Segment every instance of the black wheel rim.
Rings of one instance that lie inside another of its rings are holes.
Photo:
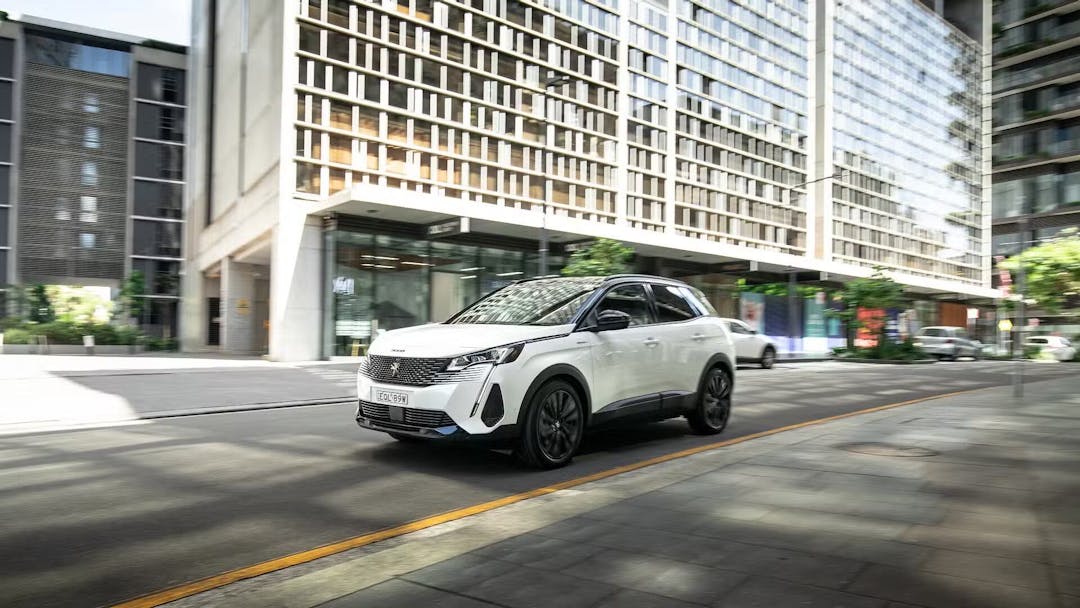
[[[537,434],[540,448],[547,457],[554,461],[560,461],[570,456],[575,448],[582,428],[581,413],[576,399],[569,391],[559,389],[549,394],[541,405],[537,421]]]
[[[730,393],[731,387],[729,378],[724,372],[717,370],[711,373],[706,383],[703,402],[705,419],[712,428],[720,428],[726,425],[730,412]]]

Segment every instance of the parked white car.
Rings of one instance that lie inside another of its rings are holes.
[[[1076,349],[1068,339],[1060,336],[1034,336],[1025,339],[1025,347],[1040,347],[1040,354],[1046,353],[1050,355],[1055,359],[1059,361],[1071,361],[1076,355]]]
[[[738,319],[724,318],[722,320],[729,329],[735,344],[737,360],[740,363],[758,363],[763,368],[770,369],[775,364],[777,349],[775,343],[768,337],[760,334],[751,328],[744,322]]]
[[[541,469],[567,465],[580,445],[585,429],[616,421],[659,420],[685,415],[694,431],[707,435],[723,431],[730,415],[736,356],[731,336],[701,292],[681,282],[651,276],[621,275],[604,278],[545,278],[517,282],[496,291],[442,323],[389,331],[375,339],[360,367],[357,382],[359,404],[355,419],[361,427],[386,432],[399,440],[464,439],[511,447],[524,462]]]
[[[978,341],[970,338],[965,328],[953,326],[928,326],[920,329],[913,338],[915,346],[922,349],[926,354],[939,359],[955,360],[962,356],[967,356],[978,359],[983,355],[983,345]]]

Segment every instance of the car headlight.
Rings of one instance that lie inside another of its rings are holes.
[[[524,344],[522,343],[512,345],[494,348],[487,350],[460,356],[451,360],[446,369],[448,371],[458,371],[473,365],[484,364],[499,364],[512,362],[519,356],[523,349]]]

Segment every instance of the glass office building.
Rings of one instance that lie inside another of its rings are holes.
[[[552,234],[554,257],[568,254],[563,244],[613,237],[638,250],[638,269],[700,278],[702,288],[734,283],[716,264],[743,261],[779,277],[799,270],[843,280],[885,265],[914,288],[987,296],[980,121],[981,64],[977,44],[917,0],[852,2],[828,0],[292,0],[282,14],[249,14],[240,0],[196,0],[193,67],[205,97],[196,127],[213,131],[194,153],[207,164],[192,191],[194,276],[192,287],[228,299],[222,269],[234,263],[272,266],[280,252],[310,238],[320,242],[319,267],[301,271],[268,269],[271,318],[277,302],[295,300],[297,277],[320,276],[321,355],[341,354],[358,334],[367,342],[376,330],[438,319],[509,278],[534,275],[540,226]],[[226,133],[219,117],[237,112],[249,122],[266,112],[281,120],[273,159],[248,144],[266,136]],[[458,217],[474,220],[471,233],[429,239],[424,226]],[[278,215],[258,213],[249,193],[264,197],[277,187]],[[277,183],[264,186],[245,174],[253,162],[273,170]],[[305,224],[287,244],[279,233],[282,220]],[[267,318],[273,357],[273,329],[291,316],[285,304],[278,319]],[[248,237],[230,235],[224,227],[251,220]],[[252,86],[264,92],[266,109],[253,108]],[[267,78],[266,66],[250,63],[262,51],[273,57]],[[262,30],[280,31],[285,44],[280,58],[273,38]],[[240,55],[232,50],[235,39],[248,45]],[[829,183],[816,194],[807,184]]]
[[[919,276],[942,277],[975,285],[983,283],[985,269],[982,183],[981,114],[982,89],[979,45],[945,20],[916,3],[867,1],[837,3],[834,26],[833,110],[834,114],[833,161],[838,178],[832,185],[833,251],[835,258],[853,264],[900,269]]]

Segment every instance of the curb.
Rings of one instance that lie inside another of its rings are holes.
[[[936,359],[901,360],[888,360],[878,359],[856,358],[837,358],[832,360],[840,362],[859,363],[894,365],[930,364],[937,363]]]

